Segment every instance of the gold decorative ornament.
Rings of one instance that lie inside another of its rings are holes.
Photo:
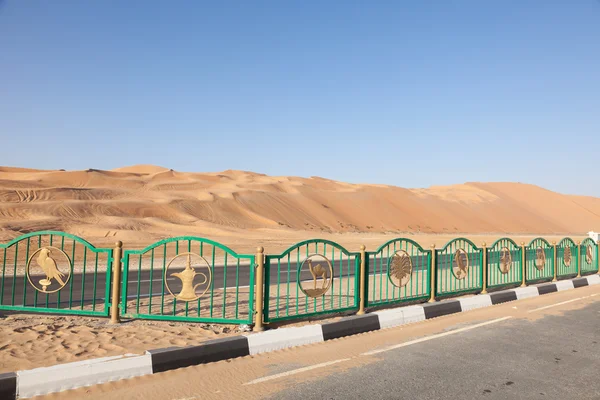
[[[402,287],[406,286],[409,282],[412,276],[412,272],[413,268],[412,260],[406,251],[402,250],[394,252],[394,255],[389,258],[388,263],[388,275],[390,280],[394,286],[398,287]]]
[[[538,247],[536,250],[535,267],[540,271],[544,269],[546,261],[546,257],[544,249],[542,247]]]
[[[572,252],[570,247],[565,247],[564,249],[563,256],[563,260],[564,264],[566,267],[570,267],[572,259]]]
[[[301,291],[308,297],[315,298],[322,296],[329,290],[333,282],[333,268],[329,259],[321,254],[311,254],[302,262],[298,271],[298,284]],[[308,268],[308,270],[312,276],[312,288],[304,288],[300,276],[301,272],[305,269],[305,264]]]
[[[182,253],[172,258],[165,269],[164,276],[165,285],[169,293],[174,296],[177,300],[188,302],[197,300],[205,294],[210,287],[212,280],[212,273],[210,265],[204,257],[194,253]],[[173,262],[182,257],[187,257],[185,267],[182,271],[169,274],[167,273],[172,266]],[[178,294],[174,294],[170,287],[168,277],[174,277],[179,279],[181,283],[181,289]],[[199,263],[192,267],[192,257],[198,258]],[[208,274],[197,272],[196,268],[205,268]],[[194,284],[197,276],[201,276],[203,279],[201,282]],[[198,288],[206,284],[206,287],[198,295]]]
[[[48,294],[58,292],[66,286],[71,277],[72,262],[66,253],[60,249],[52,246],[47,246],[37,249],[29,258],[26,267],[26,275],[29,282],[37,291]],[[35,256],[36,265],[45,274],[45,278],[39,280],[36,285],[33,281],[31,272],[32,264]],[[65,259],[65,263],[57,263],[55,256]],[[58,265],[62,266],[66,263],[66,268],[63,268],[64,273],[59,269]]]
[[[589,265],[590,264],[593,262],[593,249],[591,245],[588,245],[586,248],[586,261]]]
[[[500,270],[502,274],[506,274],[510,271],[512,264],[512,256],[510,251],[507,247],[503,247],[500,251]]]
[[[467,276],[469,267],[469,263],[468,256],[467,252],[463,249],[457,249],[454,255],[454,264],[452,269],[454,275],[458,280],[462,280]]]

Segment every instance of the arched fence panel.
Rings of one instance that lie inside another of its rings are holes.
[[[180,320],[194,322],[237,323],[252,324],[254,315],[255,256],[239,254],[219,243],[199,237],[176,237],[157,242],[142,250],[126,250],[123,255],[123,274],[121,294],[121,316],[132,318],[167,320]]]
[[[309,317],[315,315],[357,310],[359,305],[359,285],[360,253],[351,253],[338,244],[327,240],[315,239],[298,243],[279,255],[266,255],[265,260],[265,284],[264,307],[263,311],[265,322],[271,322]]]
[[[0,289],[0,309],[5,310],[59,313],[98,316],[108,316],[110,304],[110,286],[112,259],[112,249],[97,248],[79,237],[58,231],[41,231],[20,236],[5,244],[0,244],[0,264],[2,276],[2,285]]]
[[[590,238],[586,238],[586,239],[582,241],[579,259],[581,267],[581,275],[598,272],[598,246],[596,242]]]
[[[513,286],[522,282],[522,275],[523,271],[522,264],[522,248],[510,238],[503,238],[498,240],[487,249],[487,286],[490,288],[508,286]]]
[[[431,281],[431,250],[425,250],[417,243],[409,239],[399,238],[387,242],[374,252],[366,253],[366,306],[373,306],[428,299],[430,295]]]
[[[483,281],[483,270],[482,249],[477,246],[467,239],[459,238],[449,242],[443,249],[437,250],[436,259],[436,295],[441,296],[452,295],[467,292],[473,292],[482,289]]]
[[[531,241],[526,248],[526,282],[531,283],[552,280],[554,273],[554,248],[549,242],[542,238],[536,238]]]
[[[578,246],[571,238],[565,238],[558,243],[556,248],[557,254],[557,277],[565,278],[566,277],[575,277],[578,273],[578,269],[579,255]]]

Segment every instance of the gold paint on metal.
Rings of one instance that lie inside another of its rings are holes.
[[[58,292],[66,286],[71,277],[71,272],[72,262],[66,253],[60,249],[52,246],[48,246],[37,249],[28,260],[26,267],[26,275],[29,282],[37,291],[48,294]],[[38,286],[33,283],[31,275],[31,264],[34,258],[39,253],[38,257],[36,259],[36,265],[42,270],[46,277],[38,281]],[[55,255],[62,255],[66,261],[68,274],[61,272],[55,259]],[[54,284],[53,280],[60,286],[52,290],[47,289]]]
[[[165,285],[169,293],[175,297],[178,300],[187,302],[196,300],[203,296],[208,290],[212,281],[212,273],[210,265],[205,258],[197,254],[188,252],[186,253],[179,254],[171,259],[165,269],[164,276]],[[187,256],[186,265],[183,271],[168,274],[169,269],[174,261],[183,256]],[[168,276],[175,277],[181,281],[182,287],[179,293],[176,296],[172,291],[169,284]],[[208,272],[208,276],[204,273],[200,272],[196,272],[196,270],[192,265],[192,255],[202,260],[205,265],[195,267],[198,268],[205,267]],[[201,276],[205,279],[203,281],[194,285],[194,282],[197,276]],[[197,292],[197,288],[206,284],[206,288],[198,296]]]
[[[566,267],[570,267],[571,266],[572,256],[572,252],[570,247],[565,247],[563,253],[563,262]]]
[[[507,274],[510,270],[512,266],[512,257],[511,252],[507,247],[503,247],[500,251],[500,265],[499,263],[501,273],[503,274]]]
[[[544,269],[546,261],[546,257],[544,249],[541,247],[536,248],[536,252],[535,267],[540,271]]]
[[[298,284],[301,291],[308,297],[315,298],[322,296],[328,291],[332,284],[333,278],[333,268],[329,259],[323,255],[319,254],[311,254],[305,258],[301,264],[299,271]],[[305,289],[300,278],[300,274],[306,264],[308,265],[308,269],[312,277],[312,289]],[[325,266],[320,263],[313,264],[315,258],[320,258],[325,262]],[[318,285],[318,280],[321,280],[320,285]]]
[[[264,269],[264,248],[258,246],[256,256],[256,287],[255,291],[256,295],[256,313],[255,324],[253,328],[254,331],[264,331],[263,322],[263,305]]]
[[[122,241],[115,242],[115,247],[113,250],[113,261],[112,265],[113,279],[112,295],[111,312],[111,323],[115,324],[120,322],[119,311],[120,288],[121,286],[121,273],[122,265],[121,261],[122,251]]]
[[[431,303],[436,301],[435,299],[436,277],[436,249],[435,244],[431,244],[431,265],[430,269],[431,273],[430,282],[431,282],[430,293],[430,299],[427,301]]]
[[[361,245],[360,248],[360,281],[359,304],[359,310],[357,311],[357,315],[362,315],[365,313],[364,309],[366,300],[364,295],[365,293],[366,266],[366,249],[365,245]]]
[[[469,267],[469,263],[468,256],[467,252],[463,249],[457,249],[454,255],[454,264],[452,269],[454,275],[458,280],[462,280],[467,276]]]
[[[589,244],[586,248],[586,261],[589,265],[590,264],[593,262],[593,247],[590,245]]]
[[[413,268],[412,260],[408,253],[402,249],[394,253],[388,260],[388,275],[389,279],[393,285],[400,288],[406,286],[411,280]]]

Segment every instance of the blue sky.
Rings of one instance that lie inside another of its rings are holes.
[[[600,196],[600,181],[597,177],[600,144],[600,0],[494,1],[230,1],[28,1],[6,0],[0,6],[0,165],[59,169],[109,169],[132,164],[155,164],[183,171],[249,170],[274,175],[318,176],[358,183],[382,183],[408,187],[420,187],[476,181],[513,181],[531,183],[562,192]]]

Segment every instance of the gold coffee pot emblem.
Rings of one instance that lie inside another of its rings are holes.
[[[191,253],[184,253],[176,256],[170,261],[165,269],[164,278],[166,287],[169,293],[178,300],[187,302],[196,300],[203,296],[209,289],[212,281],[212,274],[210,265],[205,259],[197,254]],[[178,272],[174,272],[169,274],[169,270],[172,266],[173,262],[183,257],[187,257],[184,270]],[[181,283],[181,289],[178,294],[174,294],[169,284],[169,277],[176,277]],[[201,260],[203,265],[192,266],[192,256],[197,257]],[[207,274],[197,271],[196,268],[206,268]],[[198,295],[198,288],[204,285],[207,286],[203,289]],[[201,281],[197,282],[199,277],[201,277]]]

